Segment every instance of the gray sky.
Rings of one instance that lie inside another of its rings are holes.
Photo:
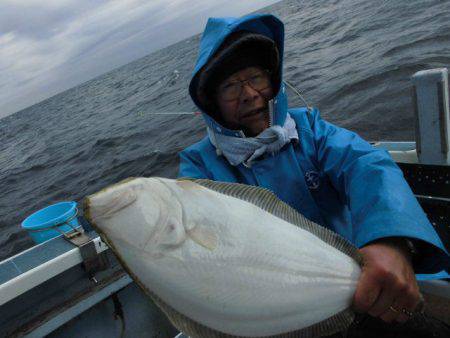
[[[279,1],[276,0],[88,0],[2,0],[0,4],[0,118],[15,112],[129,62],[202,31],[208,16],[239,16]]]

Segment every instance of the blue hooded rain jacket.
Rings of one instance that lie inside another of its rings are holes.
[[[231,166],[225,157],[218,155],[208,136],[180,153],[179,177],[205,178],[217,181],[235,182],[264,187],[272,191],[281,199],[311,220],[335,231],[359,247],[380,238],[398,236],[419,240],[420,257],[413,263],[418,279],[448,278],[449,257],[440,239],[421,208],[405,180],[401,171],[386,151],[376,149],[354,133],[322,120],[318,110],[304,108],[288,109],[284,84],[280,83],[273,101],[273,123],[283,126],[288,111],[295,121],[300,142],[286,144],[278,154],[255,161],[250,168],[243,165]],[[227,36],[233,32],[243,30],[265,35],[275,41],[279,49],[281,73],[284,38],[284,27],[282,21],[271,15],[251,15],[240,18],[210,18],[201,40],[199,56],[194,72],[194,77],[214,54]],[[244,137],[242,132],[224,128],[205,112],[197,96],[195,81],[191,81],[190,94],[193,100],[202,111],[205,122],[210,131],[236,137]]]

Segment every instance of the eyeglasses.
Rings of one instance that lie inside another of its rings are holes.
[[[268,72],[260,72],[254,74],[247,79],[240,81],[240,80],[227,83],[219,88],[217,93],[219,98],[225,101],[231,101],[235,100],[240,97],[244,85],[247,84],[254,90],[259,91],[266,89],[271,85],[269,74]]]

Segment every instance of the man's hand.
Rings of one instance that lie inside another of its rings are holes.
[[[357,311],[369,313],[372,317],[379,317],[386,322],[394,322],[392,321],[404,322],[408,320],[411,314],[422,300],[410,260],[409,254],[402,241],[393,239],[388,239],[370,244],[360,249],[364,259],[364,263],[353,301],[353,305]]]

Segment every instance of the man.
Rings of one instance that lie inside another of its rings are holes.
[[[190,85],[190,93],[193,100],[202,111],[208,130],[208,137],[182,151],[179,176],[249,184],[267,188],[306,217],[337,232],[359,247],[364,257],[363,271],[354,297],[354,307],[358,310],[380,318],[386,322],[406,322],[422,302],[414,272],[423,274],[436,273],[444,269],[448,261],[448,253],[414,197],[400,170],[385,151],[374,149],[356,134],[321,120],[317,109],[288,109],[285,90],[282,80],[282,64],[284,29],[282,22],[272,15],[253,15],[240,18],[212,18],[208,22],[201,40],[199,56]],[[415,256],[415,249],[421,254]]]

